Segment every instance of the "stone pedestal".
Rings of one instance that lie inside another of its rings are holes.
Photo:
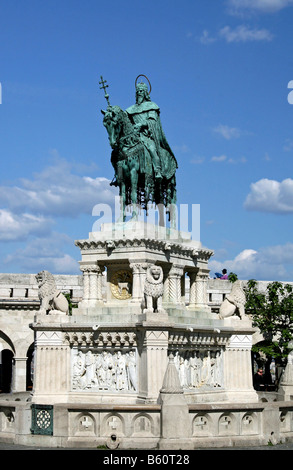
[[[251,357],[252,337],[251,326],[249,321],[246,322],[247,326],[247,331],[245,331],[245,322],[240,320],[237,318],[231,318],[226,320],[226,324],[229,323],[239,330],[236,334],[232,333],[230,337],[224,353],[224,367],[225,387],[227,390],[231,401],[251,402],[258,400],[256,392],[253,387],[253,382],[251,366]]]
[[[71,370],[69,345],[64,342],[63,328],[67,324],[69,317],[62,315],[49,315],[43,316],[38,315],[34,325],[35,333],[35,352],[34,367],[33,390],[33,396],[32,401],[36,403],[53,404],[51,403],[66,402],[68,399],[68,394],[70,390],[70,380]]]
[[[278,392],[282,399],[286,401],[286,400],[291,401],[293,398],[293,344],[291,341],[289,344],[290,353],[288,355],[287,364],[283,374],[281,378],[281,382],[279,387]]]
[[[159,448],[163,450],[188,449],[192,448],[191,439],[191,422],[189,414],[189,408],[186,400],[184,396],[184,391],[179,378],[178,372],[175,365],[173,355],[171,355],[160,392],[160,400],[162,404],[161,413],[161,438],[159,442]]]
[[[149,326],[145,329],[142,347],[141,362],[141,372],[140,377],[141,381],[140,394],[140,399],[148,403],[157,403],[160,389],[161,389],[163,379],[166,369],[167,364],[168,338],[168,331],[161,328],[159,329],[154,329]]]
[[[174,397],[160,393],[170,354],[174,357],[173,369],[176,368],[182,392],[175,400],[179,416],[186,411],[186,404],[220,402],[243,401],[248,402],[257,400],[252,384],[250,352],[253,330],[249,321],[236,318],[221,319],[208,308],[206,285],[208,273],[208,261],[213,251],[202,247],[200,242],[191,240],[190,234],[136,222],[123,224],[105,224],[99,233],[90,233],[88,240],[80,240],[75,243],[81,250],[81,269],[83,273],[83,297],[77,308],[72,310],[72,315],[37,315],[32,327],[35,332],[35,372],[33,388],[33,402],[46,404],[63,403],[118,404],[131,405],[164,403],[164,410],[170,410],[174,405]],[[153,300],[153,306],[146,308],[146,288],[149,266],[159,266],[161,288],[157,291],[162,298],[162,303]],[[187,274],[191,281],[189,301],[185,297],[184,285]],[[168,423],[168,412],[163,412],[164,423]],[[164,439],[172,438],[167,433]]]
[[[12,375],[11,391],[14,392],[25,392],[26,390],[26,385],[27,363],[27,357],[14,357],[14,361]]]
[[[203,247],[199,241],[191,240],[191,234],[141,222],[125,222],[127,223],[107,224],[102,225],[101,231],[90,233],[88,240],[79,240],[75,243],[81,250],[82,259],[80,263],[84,279],[84,291],[83,300],[80,305],[79,313],[82,313],[82,309],[90,309],[103,302],[105,306],[123,306],[122,301],[129,300],[131,304],[139,306],[143,300],[143,287],[148,266],[152,264],[156,264],[162,267],[164,274],[164,300],[165,304],[176,306],[185,306],[184,278],[187,272],[195,281],[191,289],[191,296],[190,307],[194,309],[204,309],[208,311],[206,285],[208,270],[207,263],[213,252]],[[106,276],[106,290],[103,297],[102,288],[102,273],[105,269]]]

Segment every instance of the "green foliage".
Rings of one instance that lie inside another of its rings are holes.
[[[230,272],[228,276],[228,280],[233,283],[238,280],[238,278],[237,274],[236,274],[232,272]]]
[[[288,354],[288,344],[293,338],[293,287],[289,284],[283,284],[277,281],[268,284],[265,292],[259,292],[257,285],[257,281],[252,279],[248,281],[245,291],[246,295],[246,313],[252,317],[253,325],[258,327],[265,340],[253,347],[253,351],[260,351],[269,356],[273,357],[281,364],[285,365]]]
[[[71,293],[65,292],[63,292],[63,294],[66,298],[68,302],[69,308],[69,316],[73,315],[72,314],[72,310],[73,308],[77,308],[77,305],[73,304],[72,301],[70,294]]]

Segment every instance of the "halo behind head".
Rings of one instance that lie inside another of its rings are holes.
[[[147,76],[142,74],[141,74],[137,76],[135,82],[135,89],[137,86],[137,82],[138,78],[142,77],[146,78],[147,82],[148,80],[149,88],[148,92],[150,95],[151,91],[151,84]]]

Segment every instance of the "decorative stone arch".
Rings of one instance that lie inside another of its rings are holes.
[[[28,372],[27,368],[31,361],[28,361],[28,351],[34,340],[33,331],[29,331],[24,337],[22,332],[13,330],[9,325],[0,331],[0,351],[6,349],[11,350],[14,359],[10,358],[11,366],[7,365],[7,369],[5,375],[9,373],[11,374],[11,391],[16,392],[22,392],[27,391],[27,384]]]
[[[74,435],[79,436],[92,436],[96,435],[97,424],[95,418],[91,413],[87,412],[81,412],[75,417],[74,428]]]
[[[155,435],[155,424],[153,418],[147,413],[142,412],[134,416],[131,425],[131,434],[134,436],[144,436],[146,437]]]
[[[227,412],[225,412],[220,415],[218,422],[218,432],[219,436],[224,435],[224,436],[231,435],[236,435],[237,433],[237,426],[236,417],[233,413]]]
[[[241,434],[244,435],[250,435],[257,434],[259,430],[259,425],[257,415],[255,412],[248,411],[250,412],[245,412],[241,418]]]
[[[9,336],[2,330],[0,330],[0,393],[8,393],[11,391],[13,376],[13,361],[15,353],[15,348],[13,342]]]
[[[283,409],[285,410],[280,410],[279,414],[280,426],[280,431],[283,432],[290,432],[291,430],[291,424],[293,416],[292,411],[293,410],[287,410]]]
[[[7,330],[11,330],[8,327],[7,329],[5,333],[3,330],[0,330],[0,351],[4,349],[7,349],[11,351],[14,355],[16,350],[14,343],[12,339],[13,335],[12,331],[7,331]]]
[[[27,359],[26,366],[26,390],[32,390],[34,377],[34,351],[35,353],[34,346],[34,342],[28,347],[26,355]]]
[[[123,417],[118,413],[108,413],[104,418],[102,422],[101,431],[101,435],[106,436],[116,435],[117,436],[124,436],[125,434],[125,422]]]
[[[194,417],[192,421],[192,432],[193,436],[197,437],[202,436],[207,436],[212,435],[212,421],[211,416],[207,413],[201,412],[203,413],[197,413]]]

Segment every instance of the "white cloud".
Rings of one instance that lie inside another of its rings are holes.
[[[288,214],[293,212],[293,179],[288,178],[280,182],[273,180],[263,179],[251,184],[250,191],[244,203],[245,209],[253,211],[260,211],[264,212]]]
[[[41,238],[35,238],[29,241],[25,246],[6,256],[3,263],[9,266],[14,264],[16,260],[18,265],[22,272],[37,272],[44,269],[54,273],[62,273],[66,274],[75,273],[79,273],[79,264],[72,256],[64,251],[71,249],[73,242],[67,235],[54,232],[47,237]]]
[[[226,155],[222,155],[220,156],[213,156],[211,159],[211,161],[216,162],[222,162],[227,160],[227,156]]]
[[[286,139],[283,148],[284,151],[289,152],[293,150],[293,140],[291,139]]]
[[[237,42],[265,41],[270,41],[273,39],[273,35],[266,29],[253,29],[248,27],[244,25],[240,25],[233,29],[229,26],[226,26],[219,31],[219,36],[225,39],[228,43]]]
[[[201,164],[205,161],[205,157],[196,157],[192,159],[189,161],[193,164]]]
[[[217,40],[217,38],[213,37],[211,37],[209,32],[206,30],[204,30],[200,38],[200,42],[205,45],[211,44]]]
[[[231,140],[231,139],[240,137],[241,133],[241,132],[239,129],[235,128],[225,125],[220,124],[212,130],[215,130],[213,131],[219,134],[227,140]]]
[[[277,280],[292,281],[293,245],[291,242],[286,244],[267,247],[262,248],[257,251],[253,249],[246,249],[242,251],[233,259],[226,259],[222,261],[214,260],[210,260],[209,267],[212,277],[214,272],[220,272],[225,267],[229,272],[233,272],[237,274],[239,279],[247,280],[252,279],[272,281]]]
[[[71,250],[75,249],[73,240],[65,234],[52,231],[52,226],[59,224],[60,232],[63,232],[62,224],[66,223],[71,219],[76,219],[85,214],[92,215],[93,208],[98,204],[106,204],[110,207],[114,207],[115,196],[117,192],[116,188],[110,187],[110,181],[103,177],[82,176],[74,173],[73,166],[64,160],[58,158],[55,163],[29,179],[22,179],[14,186],[0,186],[0,241],[5,242],[5,258],[2,262],[11,269],[20,271],[29,272],[46,269],[54,273],[70,273],[79,272],[78,262],[69,254]],[[26,242],[25,247],[8,251],[16,242]],[[13,245],[7,243],[12,241]]]
[[[268,30],[263,28],[263,29],[252,28],[248,26],[244,25],[239,25],[233,29],[229,26],[226,26],[219,30],[219,31],[213,38],[207,30],[204,30],[200,38],[200,42],[205,45],[209,45],[221,39],[226,41],[228,43],[243,43],[259,41],[272,41],[273,37],[272,33]]]
[[[64,160],[59,160],[55,164],[44,169],[41,173],[37,174],[31,179],[22,179],[16,186],[0,186],[0,203],[2,207],[8,208],[15,213],[31,212],[35,214],[50,215],[50,216],[75,217],[83,213],[90,214],[95,204],[102,203],[106,203],[113,204],[114,198],[117,190],[109,185],[110,181],[103,177],[98,177],[94,178],[87,176],[81,176],[73,173],[71,165]]]
[[[51,219],[41,216],[37,216],[27,213],[22,214],[20,215],[14,214],[10,211],[5,209],[0,209],[0,241],[20,241],[26,239],[29,234],[33,233],[38,236],[43,236],[49,232],[50,232],[53,222]]]
[[[281,10],[292,5],[293,5],[293,0],[228,0],[227,3],[230,8],[232,13],[236,13],[243,10],[256,11],[266,13],[273,13]]]
[[[188,153],[190,152],[190,148],[185,144],[184,143],[181,145],[173,146],[174,151],[177,153]]]

